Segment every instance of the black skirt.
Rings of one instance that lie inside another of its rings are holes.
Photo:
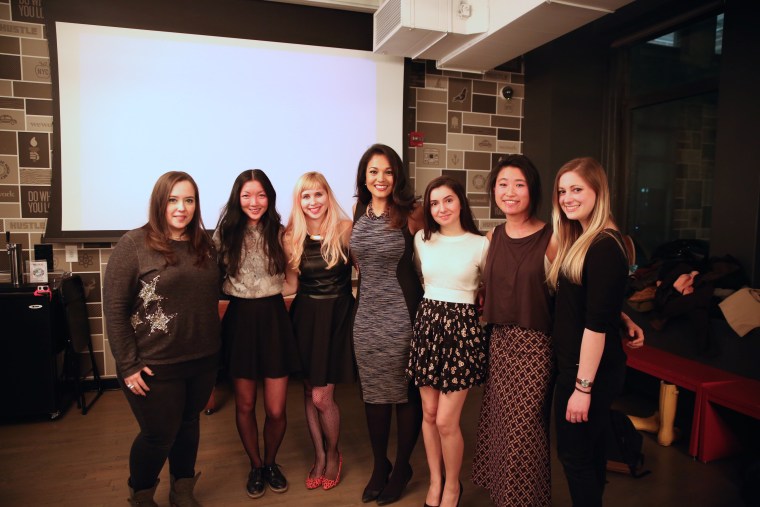
[[[428,386],[445,393],[466,389],[483,383],[486,377],[487,363],[487,342],[485,333],[478,321],[476,306],[472,304],[444,302],[425,298],[420,304],[414,324],[410,355],[406,373],[416,386]]]
[[[301,369],[295,340],[283,297],[278,294],[270,297],[250,299],[231,297],[222,324],[222,332],[226,359],[225,363],[229,377],[259,380],[266,378],[279,378],[296,373]]]
[[[301,375],[313,386],[326,386],[327,384],[350,383],[355,381],[356,375],[352,344],[352,317],[354,297],[349,293],[327,298],[298,294],[290,308],[292,324],[301,362]]]

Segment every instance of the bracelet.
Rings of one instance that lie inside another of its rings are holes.
[[[575,387],[574,385],[575,390],[582,393],[586,394],[591,395],[591,391],[585,391],[581,389],[576,385]]]

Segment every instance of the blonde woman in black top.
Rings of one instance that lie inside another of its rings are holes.
[[[601,506],[606,474],[605,441],[611,403],[622,389],[626,359],[620,338],[619,321],[627,281],[628,261],[622,237],[612,217],[608,184],[605,172],[599,163],[590,158],[579,158],[566,163],[556,174],[553,197],[553,224],[558,243],[558,253],[547,277],[549,286],[556,290],[555,319],[552,333],[558,372],[554,402],[558,455],[567,479],[573,504],[577,506]]]
[[[307,424],[314,448],[314,462],[305,479],[307,489],[331,489],[340,483],[343,460],[338,448],[340,429],[340,410],[334,399],[335,384],[355,381],[351,339],[351,318],[354,300],[351,290],[351,268],[348,251],[352,223],[340,208],[330,187],[323,175],[317,172],[308,172],[300,177],[293,192],[293,205],[283,242],[289,264],[298,274],[298,290],[290,310],[294,333],[298,347],[304,381],[304,403]]]

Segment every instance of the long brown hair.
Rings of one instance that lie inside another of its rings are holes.
[[[393,188],[388,200],[390,215],[390,225],[395,228],[401,228],[407,224],[407,219],[414,209],[415,203],[414,191],[409,182],[400,156],[389,146],[382,144],[374,144],[367,149],[360,159],[357,170],[356,187],[356,196],[361,204],[368,205],[372,196],[366,186],[366,176],[367,166],[371,158],[375,155],[382,155],[387,158],[393,173]]]
[[[197,184],[188,173],[180,171],[170,171],[160,176],[153,187],[149,203],[148,222],[142,227],[146,232],[146,246],[164,255],[167,265],[176,265],[177,259],[170,242],[170,233],[166,217],[166,211],[170,194],[177,183],[187,180],[193,187],[195,195],[195,208],[193,216],[186,228],[185,233],[189,239],[189,243],[196,255],[195,265],[199,266],[205,263],[211,256],[213,249],[213,244],[202,222],[200,197]]]
[[[424,226],[423,231],[423,241],[429,240],[433,233],[440,231],[440,226],[434,219],[430,208],[431,194],[434,189],[441,187],[447,187],[453,191],[457,197],[460,203],[460,214],[459,218],[460,224],[465,231],[477,235],[482,235],[475,223],[466,193],[465,189],[460,182],[449,176],[444,175],[437,177],[430,181],[425,190],[423,204],[423,208],[424,212],[423,219]]]

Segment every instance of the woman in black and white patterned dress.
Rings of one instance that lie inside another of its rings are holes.
[[[413,475],[409,460],[417,440],[421,422],[421,406],[418,391],[412,388],[405,374],[412,334],[412,322],[423,292],[413,264],[413,235],[419,228],[419,221],[413,216],[422,210],[417,207],[400,158],[392,148],[377,143],[370,147],[360,159],[357,175],[357,201],[354,213],[354,226],[350,243],[351,254],[359,271],[359,287],[353,332],[355,353],[374,460],[374,470],[362,496],[364,502],[377,500],[380,506],[397,501]],[[396,407],[397,441],[396,463],[392,466],[387,457],[387,449],[392,411]]]

